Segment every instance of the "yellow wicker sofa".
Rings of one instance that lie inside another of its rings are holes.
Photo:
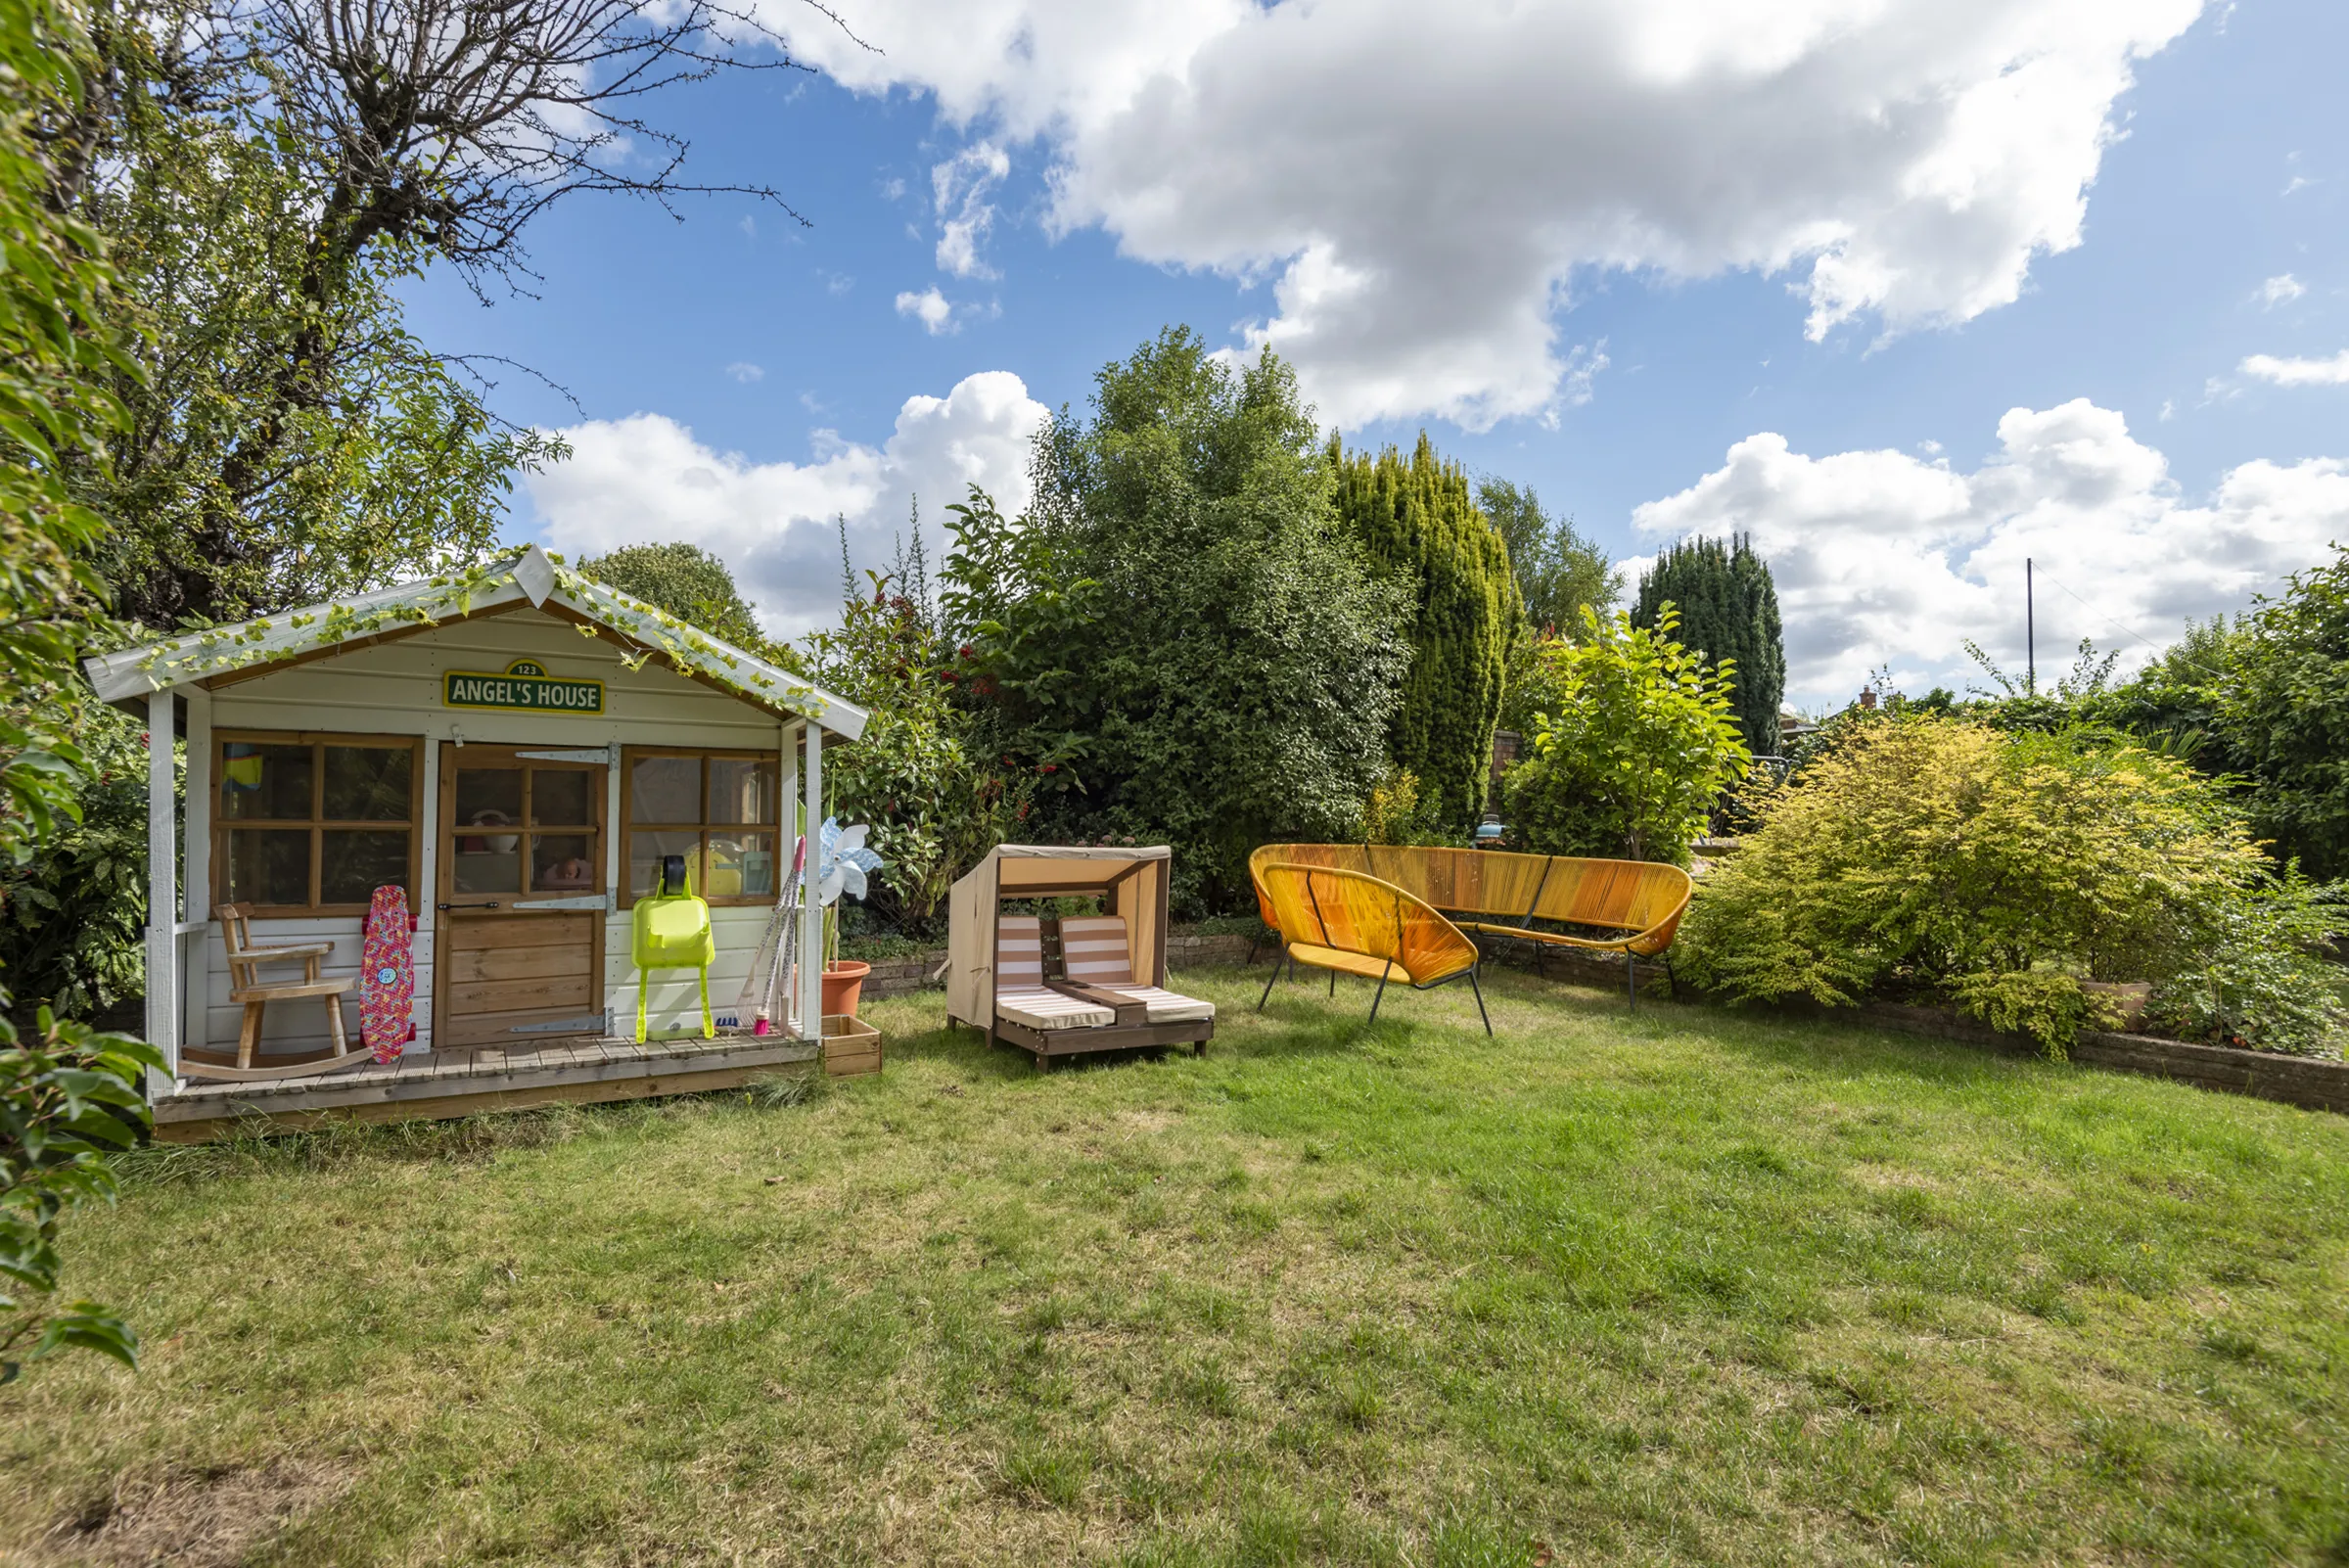
[[[1274,864],[1309,865],[1356,872],[1393,884],[1450,916],[1464,930],[1531,942],[1541,951],[1551,945],[1624,953],[1627,959],[1661,956],[1670,946],[1694,889],[1687,872],[1670,864],[1430,847],[1275,844],[1258,848],[1249,859],[1264,921],[1276,930],[1283,930],[1259,871]],[[1582,928],[1584,935],[1537,928],[1535,920]]]

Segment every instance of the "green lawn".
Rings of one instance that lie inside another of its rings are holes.
[[[149,1155],[121,1208],[73,1225],[69,1289],[132,1307],[150,1351],[136,1377],[89,1360],[51,1363],[0,1397],[0,1541],[46,1560],[339,1562],[1926,1563],[2349,1562],[2349,1120],[1852,1028],[1748,1020],[1501,976],[1488,989],[1500,1038],[1485,1040],[1466,991],[1396,995],[1366,1031],[1363,988],[1284,987],[1262,1020],[1246,974],[1189,976],[1224,1012],[1213,1053],[1036,1075],[1019,1055],[935,1033],[936,995],[872,1009],[893,1041],[889,1071],[785,1106],[734,1096]]]

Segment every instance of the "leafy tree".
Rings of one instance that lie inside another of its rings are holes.
[[[1710,668],[1672,637],[1678,619],[1667,605],[1653,629],[1634,624],[1627,613],[1606,620],[1586,608],[1580,640],[1543,642],[1537,660],[1545,708],[1536,715],[1526,758],[1504,775],[1508,816],[1513,833],[1532,853],[1682,862],[1722,794],[1745,775],[1752,760],[1729,715],[1731,669]]]
[[[755,607],[742,595],[729,568],[719,559],[690,542],[668,542],[626,546],[579,562],[579,571],[593,579],[672,614],[740,647],[797,671],[804,664],[797,651],[766,636]]]
[[[1389,753],[1397,767],[1414,777],[1426,808],[1438,822],[1463,830],[1484,808],[1494,731],[1499,715],[1510,639],[1519,612],[1506,545],[1474,505],[1465,470],[1439,457],[1424,432],[1407,462],[1396,448],[1347,455],[1333,434],[1327,454],[1336,478],[1336,515],[1375,561],[1415,602],[1405,626],[1412,656],[1389,737]]]
[[[1023,528],[976,505],[961,513],[945,574],[948,621],[972,657],[958,662],[1003,764],[1038,781],[1030,828],[1060,839],[1160,836],[1178,846],[1176,897],[1193,911],[1232,905],[1246,892],[1245,854],[1268,839],[1344,835],[1357,824],[1363,798],[1378,781],[1408,648],[1398,629],[1409,617],[1407,595],[1377,573],[1333,515],[1331,473],[1290,369],[1269,351],[1238,370],[1223,365],[1188,328],[1173,328],[1098,376],[1089,419],[1063,415],[1039,435],[1035,504]]]
[[[47,201],[56,181],[43,129],[83,102],[85,42],[73,15],[38,0],[0,4],[0,866],[19,867],[77,820],[86,761],[76,732],[79,705],[75,661],[91,638],[101,588],[86,560],[101,531],[100,520],[69,493],[67,470],[99,467],[124,413],[107,387],[131,364],[111,323],[112,287],[97,236]],[[11,1019],[7,992],[0,990],[0,1383],[15,1378],[24,1363],[66,1348],[89,1348],[135,1365],[137,1336],[115,1313],[86,1301],[54,1308],[45,1300],[60,1284],[59,1222],[70,1209],[114,1195],[110,1154],[145,1139],[152,1124],[141,1082],[161,1059],[146,1044],[41,1014],[28,1043]]]
[[[1578,531],[1571,517],[1552,518],[1545,512],[1533,488],[1488,475],[1477,485],[1477,505],[1505,542],[1531,638],[1570,634],[1581,625],[1586,607],[1605,616],[1621,595],[1625,575],[1613,566],[1603,547]]]
[[[2261,604],[2234,648],[2224,680],[2214,683],[2216,724],[2233,757],[2254,785],[2250,805],[2254,830],[2274,840],[2279,855],[2294,856],[2316,876],[2349,875],[2349,546],[2343,546],[2328,566],[2293,576],[2282,598]]]
[[[683,144],[633,112],[643,97],[724,69],[792,69],[780,51],[757,60],[728,46],[777,43],[771,32],[713,0],[563,0],[487,9],[465,0],[421,0],[393,8],[324,8],[303,0],[98,0],[89,91],[46,118],[53,201],[108,236],[140,335],[141,370],[113,388],[132,413],[93,496],[120,522],[106,562],[122,613],[160,627],[185,617],[219,620],[366,587],[491,543],[513,474],[560,453],[546,437],[494,420],[472,363],[431,353],[404,330],[396,291],[435,259],[457,267],[477,289],[521,270],[521,232],[548,204],[584,189],[668,199],[696,190],[679,176]],[[766,187],[721,187],[774,203]]]
[[[1777,599],[1769,568],[1741,535],[1727,544],[1717,539],[1699,539],[1671,546],[1641,577],[1633,620],[1641,626],[1657,626],[1666,604],[1678,609],[1681,640],[1708,662],[1736,669],[1733,714],[1749,747],[1758,755],[1777,755],[1780,743],[1778,715],[1784,687],[1784,656]]]

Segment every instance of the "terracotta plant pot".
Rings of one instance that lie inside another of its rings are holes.
[[[862,984],[870,972],[870,963],[853,960],[834,960],[827,963],[822,978],[822,1012],[828,1016],[853,1016],[857,1009]]]

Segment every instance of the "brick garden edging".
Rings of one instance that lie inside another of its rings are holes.
[[[2248,1050],[2121,1033],[2083,1032],[2066,1054],[2072,1061],[2108,1070],[2180,1081],[2206,1089],[2237,1093],[2314,1109],[2349,1114],[2349,1063]],[[1873,1004],[1853,1010],[1852,1016],[1910,1033],[1951,1039],[2015,1055],[2040,1055],[2038,1044],[2026,1037],[2000,1033],[1948,1010],[1889,1004]]]

